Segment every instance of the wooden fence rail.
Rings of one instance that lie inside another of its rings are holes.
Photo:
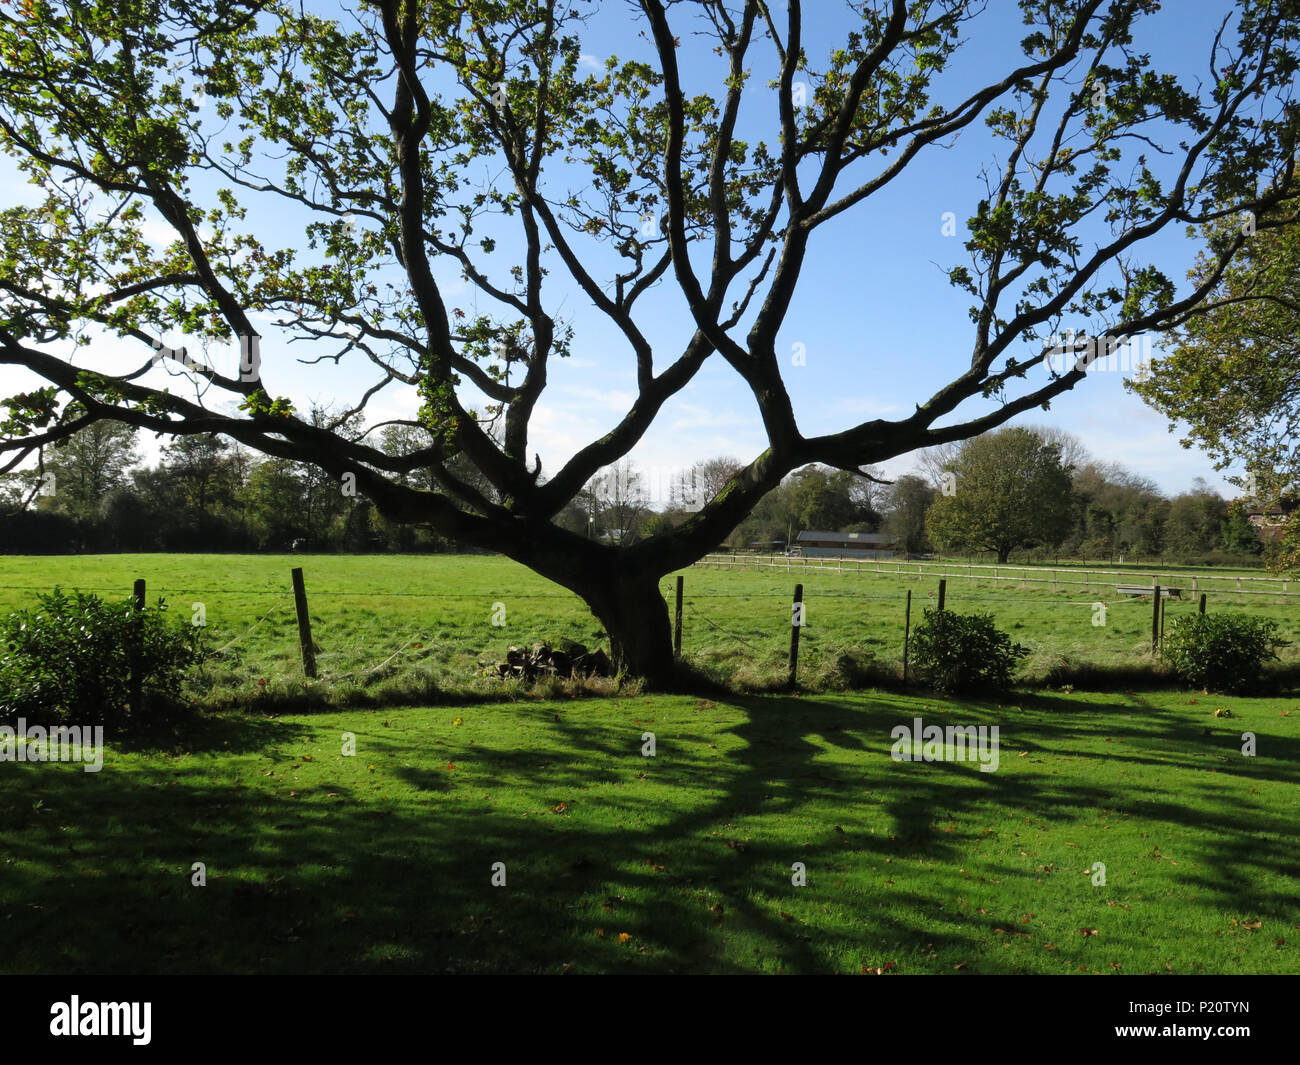
[[[1144,575],[1130,571],[979,564],[961,564],[867,559],[711,554],[693,564],[703,568],[768,568],[799,572],[826,571],[838,573],[892,575],[917,579],[941,578],[1009,582],[1020,584],[1040,583],[1060,587],[1100,587],[1139,583]],[[1202,591],[1243,595],[1262,595],[1282,597],[1300,597],[1300,590],[1290,592],[1289,584],[1298,582],[1283,578],[1204,574],[1184,574],[1155,570],[1146,575],[1152,586],[1188,588],[1194,596]],[[1089,574],[1106,576],[1105,580],[1078,580],[1066,578]],[[1243,582],[1272,583],[1272,589],[1242,587]],[[1051,574],[1047,576],[1033,576],[1029,574]],[[1020,574],[1003,576],[1003,572]],[[1223,583],[1236,586],[1223,588]]]

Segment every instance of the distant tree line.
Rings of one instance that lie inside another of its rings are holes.
[[[369,501],[312,465],[258,455],[220,436],[182,436],[163,448],[157,466],[140,465],[136,430],[120,423],[98,422],[46,450],[42,469],[30,469],[0,477],[0,551],[8,553],[125,552],[284,552],[296,547],[312,551],[369,552],[427,552],[456,550],[459,546],[425,527],[390,523],[375,511]],[[380,446],[397,451],[425,432],[416,426],[394,425],[383,428]],[[414,485],[422,474],[410,474],[409,481]]]
[[[1225,500],[1199,477],[1190,491],[1168,498],[1152,482],[1116,464],[1092,459],[1078,438],[1049,427],[1013,427],[918,454],[918,468],[885,484],[880,470],[866,470],[867,477],[813,466],[796,472],[761,502],[725,545],[732,549],[778,549],[793,544],[799,530],[882,532],[902,553],[975,555],[1005,561],[1013,554],[1035,560],[1062,559],[1104,563],[1143,560],[1199,564],[1240,564],[1261,555],[1265,547],[1250,520],[1249,500]]]
[[[847,471],[812,465],[794,472],[760,501],[720,548],[777,552],[795,544],[801,530],[882,533],[902,552],[984,555],[1004,561],[1015,551],[1034,559],[1054,558],[1113,563],[1123,559],[1212,564],[1244,561],[1264,550],[1244,499],[1229,503],[1199,479],[1191,491],[1167,499],[1152,482],[1115,463],[1095,462],[1076,438],[1053,428],[1009,428],[919,454],[917,470],[888,481],[879,470]],[[163,447],[156,466],[141,465],[136,430],[122,424],[98,421],[45,452],[43,467],[0,476],[0,551],[8,553],[133,552],[284,552],[296,546],[309,551],[419,553],[465,549],[426,527],[394,524],[380,516],[367,500],[308,464],[260,456],[220,437],[192,434]],[[652,498],[643,473],[626,460],[604,470],[558,517],[560,525],[601,542],[627,544],[688,520],[744,464],[723,456],[694,464],[674,477],[665,498]],[[380,427],[380,447],[392,454],[410,452],[426,441],[426,429],[400,422]],[[366,430],[354,420],[316,411],[316,421],[360,438]],[[435,487],[428,470],[408,474],[408,484]],[[457,474],[472,481],[468,465]]]

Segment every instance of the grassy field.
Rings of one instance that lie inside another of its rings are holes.
[[[190,709],[152,738],[111,736],[102,772],[69,764],[0,763],[0,970],[9,973],[183,972],[1293,973],[1300,969],[1300,703],[1151,690],[1162,683],[1149,654],[1150,603],[1021,583],[948,580],[952,610],[986,610],[1032,650],[1024,689],[1004,704],[940,700],[887,688],[898,679],[902,645],[903,595],[914,591],[913,621],[933,598],[935,581],[835,571],[687,570],[684,649],[692,664],[732,686],[735,694],[653,696],[613,684],[520,686],[483,676],[509,645],[561,638],[600,643],[596,621],[576,597],[498,557],[109,556],[0,559],[0,612],[57,585],[124,597],[133,579],[187,618],[201,603],[216,650],[188,692]],[[981,772],[974,762],[900,762],[891,758],[891,729],[917,717],[930,724],[997,725],[1001,744],[997,772]],[[802,581],[808,606],[800,680],[817,694],[758,694],[783,678],[793,582]],[[302,678],[288,570],[303,565],[318,644],[319,680]],[[1212,592],[1210,609],[1245,609],[1298,629],[1285,599]],[[1090,693],[1061,686],[1070,677],[1109,678],[1109,692]],[[864,661],[886,689],[842,690],[864,679]],[[1094,595],[1110,603],[1105,626],[1093,626]],[[1241,754],[1243,731],[1257,736],[1257,756]],[[194,862],[206,867],[206,886],[194,885]],[[804,863],[806,885],[792,883],[794,863]],[[1171,619],[1196,603],[1169,603]],[[345,733],[355,736],[355,754],[345,754]]]
[[[566,638],[593,645],[604,642],[598,623],[578,598],[507,559],[485,556],[289,556],[113,555],[72,557],[0,557],[0,612],[31,604],[36,593],[60,585],[123,598],[136,577],[147,578],[150,599],[162,595],[185,618],[203,603],[211,647],[218,651],[194,686],[191,697],[202,706],[295,708],[495,699],[517,695],[516,686],[481,676],[511,645]],[[905,593],[913,591],[913,624],[934,601],[937,579],[826,570],[723,570],[695,567],[685,571],[684,654],[699,669],[739,691],[767,690],[785,681],[791,597],[796,580],[804,585],[807,624],[802,634],[800,681],[811,690],[841,690],[868,681],[889,684],[901,676]],[[1023,682],[1030,687],[1071,685],[1106,690],[1162,684],[1150,652],[1151,603],[1105,589],[949,579],[946,604],[952,610],[988,612],[1032,653],[1024,663]],[[1300,667],[1300,609],[1280,596],[1236,596],[1225,571],[1216,571],[1226,588],[1209,592],[1210,611],[1239,610],[1275,619],[1292,645],[1282,652],[1286,679]],[[303,679],[289,570],[303,565],[316,642],[321,646],[318,681]],[[1191,596],[1167,604],[1166,625],[1198,608]],[[1097,601],[1106,603],[1105,625],[1095,625]],[[666,598],[672,595],[672,576],[662,582]]]
[[[1083,695],[1031,694],[1006,707],[875,693],[807,696],[631,697],[267,716],[238,711],[200,717],[182,740],[164,747],[112,745],[98,774],[70,765],[0,764],[0,969],[6,973],[199,972],[422,972],[1147,973],[1293,973],[1300,969],[1300,710],[1293,702],[1155,694]],[[974,763],[892,761],[890,729],[919,715],[925,722],[1000,726],[1000,767],[985,774]],[[1241,732],[1258,735],[1258,757],[1240,754]],[[207,886],[191,886],[193,863],[206,863]],[[805,863],[806,887],[792,885],[793,862]],[[657,738],[654,758],[641,754],[646,730]],[[495,862],[505,863],[506,885],[491,886]],[[356,755],[342,755],[344,732],[356,734]],[[1095,862],[1105,863],[1106,885],[1094,884]]]

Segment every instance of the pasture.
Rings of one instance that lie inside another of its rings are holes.
[[[56,584],[123,598],[137,576],[185,617],[202,604],[214,657],[191,685],[188,714],[167,733],[109,737],[102,772],[59,763],[0,763],[0,970],[7,973],[458,972],[1052,973],[1295,973],[1300,962],[1300,704],[1286,698],[1237,698],[1153,689],[1149,603],[1111,598],[1106,626],[1091,625],[1093,597],[1035,584],[948,581],[948,607],[987,610],[1033,651],[1028,670],[1045,676],[1062,663],[1147,682],[1098,692],[1026,686],[1003,703],[935,698],[898,689],[905,589],[914,590],[914,622],[934,590],[933,580],[821,570],[686,570],[684,651],[697,667],[732,685],[731,694],[648,695],[633,685],[505,682],[481,675],[510,645],[563,638],[599,643],[597,624],[579,600],[512,563],[492,557],[150,556],[3,559],[0,565],[0,611],[24,605]],[[891,730],[913,722],[999,728],[999,766],[987,773],[972,761],[895,761]],[[793,579],[802,581],[808,608],[800,672],[804,693],[762,693],[784,678]],[[289,569],[304,566],[322,675],[302,677]],[[1295,640],[1287,601],[1213,593],[1209,609],[1245,609],[1278,618]],[[846,690],[867,659],[894,687]],[[1169,603],[1170,617],[1197,608],[1192,600]],[[1256,755],[1243,754],[1242,733],[1256,735]]]
[[[578,597],[506,559],[492,556],[190,555],[106,555],[74,557],[0,557],[0,613],[33,603],[35,593],[60,585],[124,599],[136,577],[146,578],[150,602],[161,596],[184,618],[202,604],[212,658],[188,694],[203,707],[295,708],[477,700],[516,696],[518,685],[481,675],[513,645],[570,639],[592,646],[603,642],[599,624]],[[801,638],[800,683],[810,690],[839,690],[871,684],[895,685],[901,678],[906,590],[913,591],[912,623],[934,604],[937,582],[929,565],[910,576],[796,567],[723,569],[696,566],[685,570],[683,655],[702,672],[738,692],[771,690],[785,683],[793,584],[803,583],[806,614]],[[946,606],[958,612],[987,612],[1031,653],[1021,670],[1025,687],[1073,685],[1103,691],[1166,684],[1150,652],[1151,602],[1116,594],[1115,588],[948,579]],[[1282,677],[1300,667],[1300,602],[1278,596],[1237,594],[1229,572],[1216,571],[1218,586],[1209,592],[1209,611],[1243,611],[1275,619],[1291,645],[1282,651]],[[290,577],[293,566],[303,566],[318,657],[319,679],[303,677]],[[1166,603],[1166,625],[1198,608],[1191,594]],[[674,577],[661,583],[671,609]],[[1104,624],[1098,625],[1097,603],[1105,603]]]

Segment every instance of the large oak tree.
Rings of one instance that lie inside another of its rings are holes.
[[[354,487],[390,520],[417,522],[509,556],[580,594],[604,624],[621,665],[660,681],[673,672],[668,620],[658,578],[713,548],[786,473],[813,462],[847,470],[978,434],[1046,403],[1084,378],[1092,355],[1044,365],[1043,339],[1066,326],[1125,335],[1162,328],[1202,301],[1242,242],[1227,240],[1202,279],[1183,292],[1143,258],[1144,242],[1164,230],[1250,209],[1265,219],[1289,183],[1298,119],[1289,102],[1299,17],[1294,0],[1242,0],[1204,47],[1200,80],[1159,71],[1135,44],[1153,0],[1020,0],[1024,37],[1006,65],[954,90],[943,75],[968,37],[980,46],[986,4],[952,0],[866,0],[837,10],[792,0],[646,0],[624,5],[631,57],[583,71],[584,0],[368,0],[319,14],[287,0],[5,1],[0,7],[0,142],[40,187],[43,203],[0,211],[0,362],[26,367],[46,383],[9,399],[0,439],[10,469],[85,426],[108,418],[166,435],[218,433],[275,457],[309,463]],[[783,381],[776,340],[821,227],[841,225],[918,167],[948,164],[939,148],[978,131],[989,138],[989,167],[966,205],[969,263],[952,267],[947,280],[970,298],[971,334],[951,373],[906,416],[806,436]],[[587,539],[555,521],[594,477],[629,453],[666,404],[716,358],[751,392],[769,444],[684,522],[627,547]],[[575,344],[557,306],[575,288],[618,332],[636,376],[636,400],[614,426],[543,477],[529,427],[553,363]],[[286,337],[311,346],[304,360],[369,359],[376,383],[339,410],[338,426],[395,382],[418,387],[430,443],[399,455],[298,415],[285,397],[297,367]],[[645,333],[644,295],[661,282],[675,285],[692,334],[679,351],[656,350]],[[238,373],[160,347],[171,333],[244,345]],[[306,222],[301,247],[264,241],[244,213],[269,201]],[[62,350],[93,328],[139,345],[138,365],[116,372],[91,347]],[[474,314],[454,306],[436,277],[451,262],[478,296]],[[255,321],[269,313],[284,325],[259,351]],[[161,255],[146,237],[161,220],[174,238]],[[495,233],[514,226],[509,262]],[[428,470],[436,491],[406,476]]]

